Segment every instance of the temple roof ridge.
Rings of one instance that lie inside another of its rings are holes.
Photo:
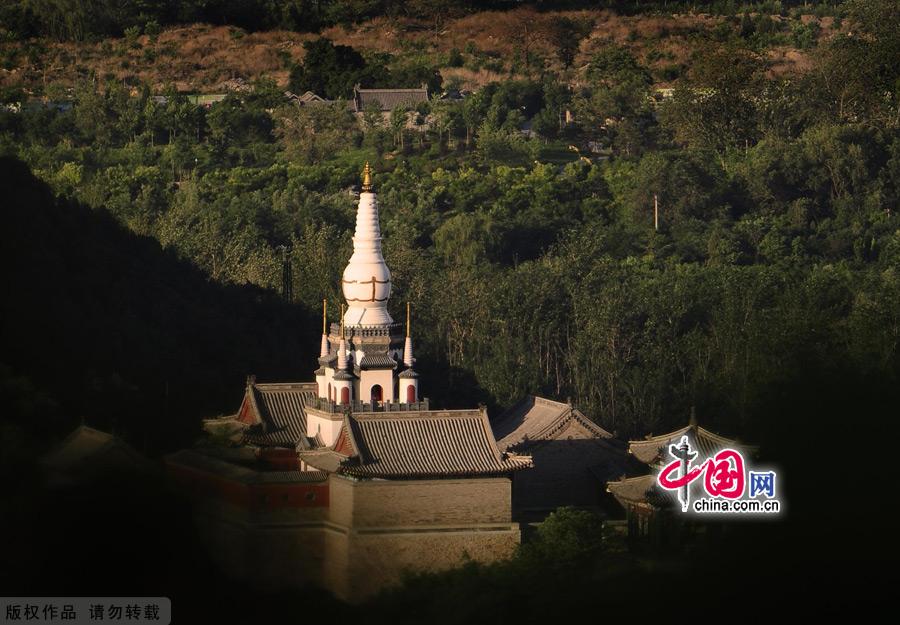
[[[484,408],[479,409],[405,412],[346,413],[339,440],[348,440],[357,454],[348,458],[338,452],[338,443],[330,448],[301,452],[301,458],[311,466],[359,478],[379,478],[398,479],[432,477],[454,477],[501,475],[532,466],[531,456],[503,452],[498,449]]]
[[[746,444],[737,439],[731,439],[718,434],[694,423],[689,424],[666,434],[656,435],[648,435],[643,439],[629,441],[629,453],[642,462],[648,464],[652,464],[658,461],[664,454],[668,445],[675,442],[686,434],[691,438],[693,443],[704,456],[712,456],[718,451],[725,448],[737,448],[751,454],[758,453],[758,446]]]

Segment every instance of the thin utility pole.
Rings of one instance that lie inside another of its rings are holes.
[[[654,223],[655,231],[658,231],[659,227],[659,221],[658,202],[658,198],[657,194],[654,194]]]

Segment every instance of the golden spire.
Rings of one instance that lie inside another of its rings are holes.
[[[341,317],[340,334],[340,338],[344,340],[344,306],[342,303],[341,308]]]
[[[372,190],[371,173],[370,167],[368,161],[366,161],[363,172],[362,177],[362,192],[369,192]]]
[[[406,336],[410,338],[410,304],[411,303],[407,302],[407,309],[406,330]]]
[[[326,329],[327,319],[327,299],[323,299],[323,303],[322,326],[322,333],[323,335],[327,333]]]

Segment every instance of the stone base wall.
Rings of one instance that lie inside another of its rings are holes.
[[[209,501],[199,503],[195,508],[195,521],[212,561],[233,578],[249,581],[269,589],[298,587],[309,584],[319,584],[325,574],[328,549],[321,515],[309,515],[308,519],[296,518],[276,521],[260,519],[230,505],[217,505]]]
[[[360,601],[387,587],[401,583],[406,574],[447,570],[471,561],[487,563],[511,557],[520,542],[519,526],[511,522],[510,481],[505,478],[405,481],[357,481],[331,476],[328,483],[330,505],[327,509],[295,511],[290,515],[252,514],[238,506],[212,498],[198,499],[196,514],[199,529],[215,562],[231,575],[270,589],[315,584],[348,601]]]
[[[388,531],[356,531],[349,536],[349,563],[346,593],[337,595],[350,602],[365,599],[385,588],[400,584],[407,573],[437,572],[458,567],[469,561],[488,563],[511,557],[520,543],[520,531],[517,524],[448,528],[398,528]]]

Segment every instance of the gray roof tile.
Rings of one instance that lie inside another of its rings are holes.
[[[660,488],[657,484],[655,475],[645,475],[628,478],[623,478],[617,481],[612,481],[607,484],[607,489],[624,508],[635,505],[641,505],[662,508],[670,506],[676,500],[674,495]]]
[[[320,451],[301,452],[301,458],[309,464],[321,469],[339,464],[335,470],[348,475],[359,477],[398,478],[453,477],[500,475],[531,466],[531,457],[501,453],[497,448],[485,413],[480,410],[428,411],[404,413],[358,413],[345,416],[344,427],[355,455],[347,457],[331,449],[327,454]]]
[[[260,426],[249,429],[246,438],[247,442],[264,446],[284,446],[293,448],[306,433],[306,420],[305,405],[316,397],[317,388],[315,383],[281,384],[254,384],[247,388],[252,403],[260,419]]]
[[[491,423],[500,449],[508,450],[523,442],[552,439],[556,433],[562,430],[574,419],[592,438],[603,439],[612,439],[611,434],[590,420],[576,408],[568,404],[533,396],[528,396]]]
[[[395,360],[388,354],[365,354],[359,363],[359,368],[394,368],[397,364]]]
[[[757,447],[743,444],[738,441],[723,437],[697,425],[689,425],[670,433],[656,436],[648,436],[645,440],[629,441],[629,452],[642,462],[651,465],[659,463],[668,457],[667,452],[669,445],[678,443],[683,435],[687,434],[693,449],[699,452],[701,458],[711,457],[720,450],[726,448],[733,448],[753,456],[757,451]]]
[[[428,101],[428,91],[424,88],[416,89],[355,89],[354,94],[354,107],[357,112],[361,112],[373,104],[377,105],[381,111],[391,111],[399,106],[413,108],[419,103]]]

